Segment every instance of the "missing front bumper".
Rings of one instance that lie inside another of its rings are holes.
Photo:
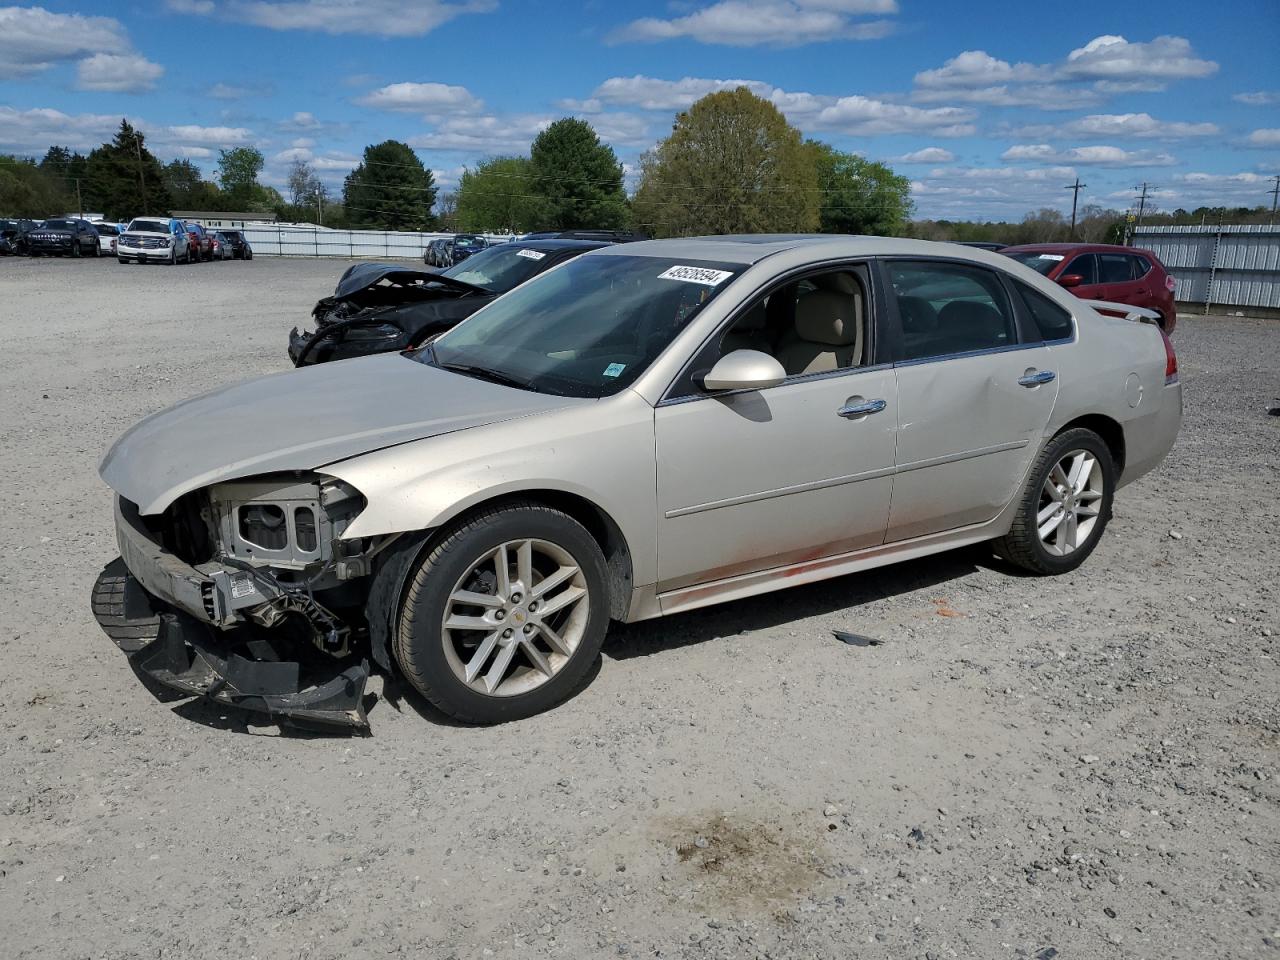
[[[368,723],[363,700],[370,669],[367,659],[351,657],[336,659],[306,650],[294,660],[287,646],[245,628],[218,631],[188,614],[154,599],[133,576],[120,558],[102,570],[93,588],[93,611],[102,629],[128,657],[135,670],[166,687],[194,697],[312,725],[367,731]]]

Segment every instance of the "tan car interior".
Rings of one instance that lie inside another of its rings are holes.
[[[807,278],[775,290],[755,304],[724,336],[721,342],[721,355],[740,349],[756,350],[774,356],[782,365],[789,377],[857,366],[863,363],[866,318],[864,289],[856,275],[846,270]]]

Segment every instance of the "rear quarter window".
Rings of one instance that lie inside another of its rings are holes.
[[[1048,297],[1025,284],[1015,281],[1016,286],[1041,338],[1045,341],[1064,340],[1073,337],[1074,328],[1071,314]]]

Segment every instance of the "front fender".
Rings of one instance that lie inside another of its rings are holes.
[[[574,495],[594,504],[617,522],[631,555],[636,587],[656,581],[654,409],[636,394],[626,391],[619,395],[586,404],[395,446],[323,467],[325,473],[350,483],[366,497],[367,506],[345,532],[348,539],[434,529],[488,500],[531,491],[553,491]]]

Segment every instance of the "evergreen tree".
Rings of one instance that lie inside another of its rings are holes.
[[[362,162],[345,178],[343,190],[343,206],[348,223],[355,229],[371,229],[417,231],[428,229],[433,225],[432,209],[437,191],[432,174],[407,144],[392,139],[365,148]]]
[[[125,220],[142,215],[166,215],[172,206],[172,199],[165,184],[161,165],[145,146],[145,137],[123,119],[120,129],[112,141],[91,151],[85,162],[85,172],[82,194],[85,208],[101,211],[111,220]]]
[[[589,122],[574,118],[563,118],[553,123],[538,135],[532,144],[529,168],[536,193],[545,199],[545,226],[554,229],[597,228],[607,229],[625,227],[631,218],[622,183],[623,170],[612,149],[601,142]]]

